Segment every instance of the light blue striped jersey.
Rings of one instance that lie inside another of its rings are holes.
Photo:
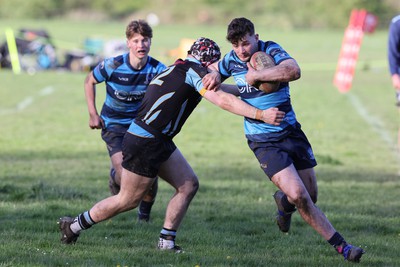
[[[101,116],[104,121],[107,130],[120,129],[120,126],[129,127],[136,114],[148,85],[154,76],[162,72],[166,67],[164,64],[149,56],[146,65],[140,70],[133,68],[129,62],[129,52],[115,57],[105,59],[96,66],[93,71],[93,75],[97,82],[106,82],[106,97],[101,112]]]
[[[296,125],[296,117],[291,104],[288,82],[281,82],[278,91],[268,94],[265,93],[250,85],[246,81],[245,76],[248,70],[246,63],[240,60],[232,49],[219,63],[219,70],[223,80],[224,80],[231,76],[234,78],[235,82],[239,89],[241,99],[247,103],[262,110],[272,107],[276,107],[280,110],[286,112],[284,121],[278,126],[276,126],[252,119],[248,118],[244,118],[244,129],[246,137],[249,140],[259,142],[267,141],[279,138],[286,134],[285,129],[288,129],[288,127]],[[274,42],[270,41],[264,42],[259,40],[258,45],[258,51],[263,51],[272,56],[276,64],[288,59],[293,59],[281,46]]]

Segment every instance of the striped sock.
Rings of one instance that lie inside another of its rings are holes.
[[[172,249],[175,248],[175,244],[176,230],[174,230],[163,228],[160,233],[160,236],[158,244],[158,248],[162,250]]]
[[[160,233],[160,238],[167,240],[175,240],[176,236],[176,230],[171,229],[163,228]]]
[[[95,224],[95,223],[92,219],[89,213],[89,211],[85,211],[77,216],[74,220],[74,222],[70,225],[71,231],[75,233],[75,234],[79,234],[81,230],[85,230],[89,228]]]

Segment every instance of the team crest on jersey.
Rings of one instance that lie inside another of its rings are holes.
[[[150,84],[151,80],[154,78],[155,74],[151,73],[149,73],[146,75],[146,79],[144,83],[146,85]]]

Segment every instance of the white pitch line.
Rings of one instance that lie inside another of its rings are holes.
[[[15,110],[17,111],[21,111],[25,109],[33,103],[34,99],[33,97],[28,97],[26,98],[22,101],[18,103]]]
[[[52,94],[54,92],[54,88],[51,86],[49,86],[44,88],[39,92],[40,97],[41,96],[43,96]]]
[[[354,94],[348,93],[347,94],[347,95],[350,101],[355,108],[359,115],[370,125],[373,130],[379,134],[382,140],[386,142],[389,146],[393,147],[397,145],[396,144],[393,139],[389,133],[385,128],[382,122],[378,117],[374,116],[367,111],[362,104],[358,97],[357,98]]]
[[[20,112],[24,110],[28,107],[34,103],[35,97],[33,96],[28,96],[28,97],[16,104],[15,108],[7,109],[0,110],[0,115],[12,114],[15,113]],[[54,92],[54,88],[51,86],[47,86],[39,91],[38,93],[39,97],[40,97],[52,94]]]
[[[397,142],[393,139],[391,135],[385,127],[381,120],[378,117],[374,116],[368,112],[362,104],[358,97],[357,97],[353,94],[349,92],[349,93],[346,94],[351,103],[358,113],[371,127],[380,137],[383,141],[387,143],[394,155],[394,156],[400,164],[400,157],[398,153],[395,148],[397,147]]]

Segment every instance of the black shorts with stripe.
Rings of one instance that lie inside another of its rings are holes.
[[[122,146],[123,158],[122,167],[128,170],[139,175],[152,178],[157,177],[161,164],[167,160],[175,150],[176,146],[172,140],[172,139],[165,137],[158,137],[148,138],[135,135],[129,132],[127,132],[124,138]]]

